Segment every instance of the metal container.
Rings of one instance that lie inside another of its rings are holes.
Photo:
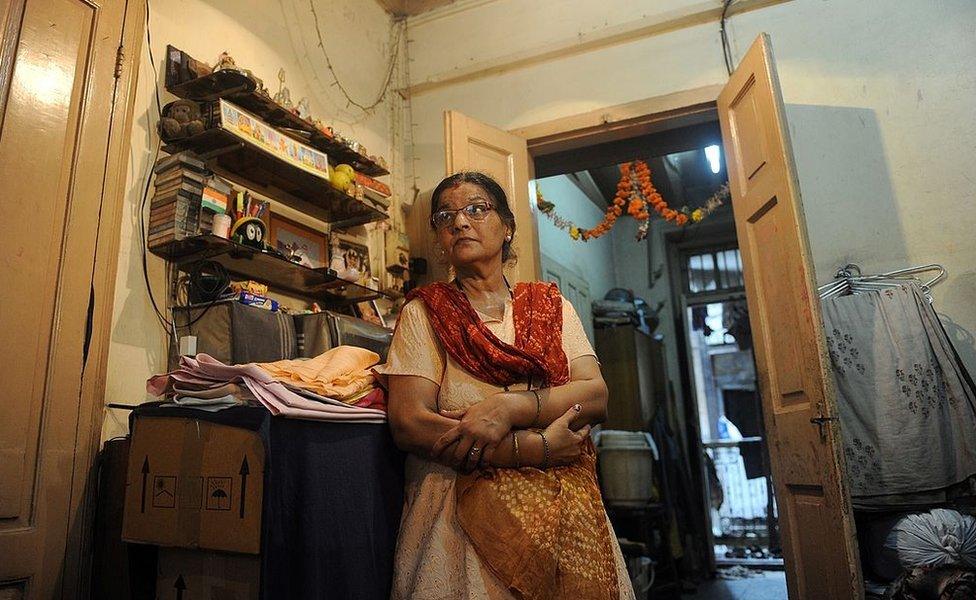
[[[658,459],[658,451],[653,439],[648,432],[605,430],[595,435],[598,455],[598,470],[604,501],[609,506],[634,507],[645,506],[654,500],[655,494],[653,483],[653,462]]]

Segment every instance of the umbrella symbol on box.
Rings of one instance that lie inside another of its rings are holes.
[[[231,504],[232,482],[232,478],[228,477],[208,477],[207,482],[207,491],[206,510],[230,510]]]

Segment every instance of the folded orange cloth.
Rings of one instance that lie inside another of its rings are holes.
[[[368,369],[379,361],[379,354],[363,348],[341,345],[313,358],[305,360],[284,360],[271,363],[260,363],[256,365],[268,372],[274,379],[299,387],[330,398],[341,400],[358,394],[370,388],[374,382],[374,376]]]

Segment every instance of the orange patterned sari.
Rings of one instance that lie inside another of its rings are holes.
[[[493,468],[458,477],[456,496],[458,520],[484,564],[518,599],[535,600],[557,597],[595,599],[615,599],[620,595],[613,550],[614,539],[607,523],[595,471],[595,449],[588,439],[580,460],[572,465],[544,470],[528,467],[517,469]],[[513,291],[514,346],[500,341],[482,322],[464,294],[452,284],[436,283],[413,290],[406,298],[420,297],[425,304],[434,330],[445,352],[473,375],[495,385],[506,386],[532,379],[553,387],[569,382],[569,366],[562,348],[562,297],[554,283],[517,283]]]

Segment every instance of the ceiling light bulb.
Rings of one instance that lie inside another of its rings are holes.
[[[708,160],[712,173],[716,174],[720,172],[721,168],[721,151],[719,145],[711,145],[704,148],[704,152],[707,160]]]

